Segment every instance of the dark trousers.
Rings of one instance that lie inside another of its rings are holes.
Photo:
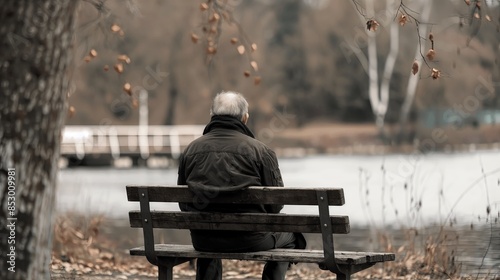
[[[298,248],[296,239],[293,233],[274,233],[260,244],[248,250],[249,251],[263,251],[278,248]],[[222,263],[220,259],[197,259],[197,269],[196,280],[222,280]],[[262,278],[264,280],[281,280],[285,279],[286,273],[290,263],[288,262],[279,262],[267,261],[263,269]]]

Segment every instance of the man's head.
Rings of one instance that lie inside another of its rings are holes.
[[[222,92],[217,94],[214,99],[212,105],[210,112],[211,116],[218,115],[229,115],[235,117],[245,123],[245,125],[248,120],[249,115],[248,112],[248,104],[244,97],[240,93],[230,91]]]

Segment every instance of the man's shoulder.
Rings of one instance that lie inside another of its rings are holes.
[[[234,133],[230,132],[230,133],[224,136],[227,136],[223,138],[216,134],[208,133],[194,140],[189,144],[185,150],[186,153],[201,152],[199,151],[218,150],[220,149],[228,151],[228,143],[236,144],[235,146],[236,152],[240,152],[246,154],[252,151],[262,154],[262,153],[269,154],[275,154],[273,150],[263,142],[259,140],[254,138],[238,132]]]

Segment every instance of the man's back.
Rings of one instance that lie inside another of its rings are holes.
[[[181,204],[181,209],[185,211],[204,211],[234,213],[242,212],[265,213],[278,213],[283,206],[275,206],[259,204],[252,205],[244,204],[235,205],[209,204],[209,198],[229,192],[236,191],[249,186],[271,185],[278,186],[283,186],[277,160],[274,152],[261,142],[255,139],[249,130],[230,125],[235,122],[234,118],[226,116],[215,116],[207,127],[204,135],[191,143],[186,149],[180,158],[178,184],[187,184],[197,195],[196,203],[188,204]],[[239,244],[246,247],[252,247],[261,240],[267,237],[268,233],[230,232],[226,231],[206,231],[200,230],[191,232],[194,248],[203,249],[206,244],[210,244],[215,240],[224,239],[229,242],[239,240]],[[232,249],[244,250],[244,247]]]
[[[236,130],[216,127],[208,132],[204,135],[191,143],[186,149],[180,159],[179,174],[179,180],[184,182],[191,187],[203,190],[222,192],[234,191],[249,186],[283,186],[277,160],[274,152],[262,143],[255,139]]]

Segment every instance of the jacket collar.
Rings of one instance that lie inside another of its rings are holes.
[[[204,129],[203,134],[206,134],[215,129],[219,128],[239,131],[239,132],[244,134],[252,138],[255,138],[253,134],[249,128],[242,122],[235,117],[227,115],[213,115],[211,120]]]

